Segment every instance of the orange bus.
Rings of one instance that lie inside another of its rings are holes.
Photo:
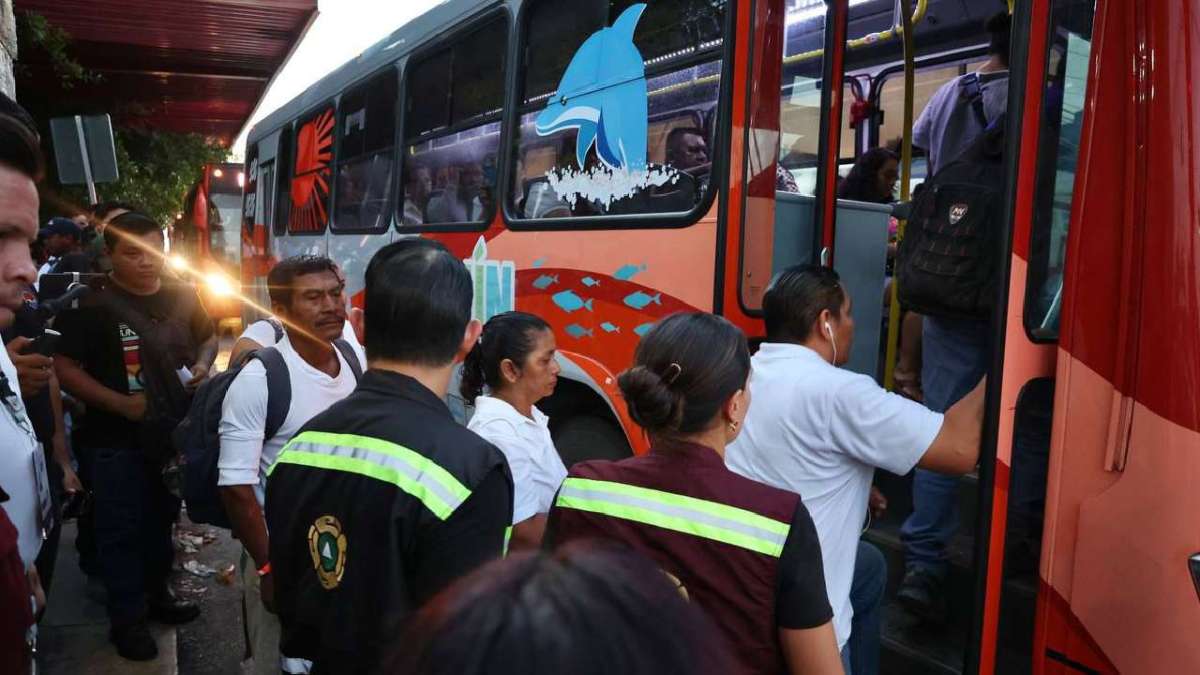
[[[243,166],[235,163],[214,163],[205,166],[203,173],[184,198],[183,207],[171,231],[171,255],[168,259],[177,272],[193,276],[210,316],[219,321],[240,320],[242,310],[236,287],[240,272],[241,245],[240,236],[242,217],[243,189],[245,180]]]
[[[324,253],[344,266],[355,303],[361,302],[363,270],[375,250],[401,236],[434,237],[462,257],[476,282],[475,318],[515,308],[541,315],[556,329],[563,369],[557,393],[543,404],[565,461],[646,451],[617,394],[615,376],[629,364],[638,339],[655,320],[679,310],[704,310],[727,316],[756,341],[762,337],[761,298],[774,273],[800,261],[833,264],[853,297],[858,342],[848,368],[885,378],[887,341],[881,297],[891,207],[836,199],[838,179],[861,152],[907,134],[905,106],[917,114],[936,88],[970,69],[985,56],[984,19],[1005,6],[1014,14],[1008,97],[1003,268],[991,323],[994,345],[980,468],[961,482],[962,526],[951,547],[951,622],[935,629],[915,622],[890,600],[902,570],[898,528],[910,508],[909,477],[877,475],[892,507],[865,535],[887,552],[891,567],[883,630],[884,673],[1200,673],[1200,526],[1200,251],[1199,114],[1192,103],[1193,78],[1200,61],[1200,15],[1187,0],[1030,0],[973,2],[869,0],[448,0],[390,35],[255,126],[248,141],[241,264],[243,293],[265,305],[265,274],[276,260],[303,252]],[[919,156],[911,162],[910,185],[922,176]],[[901,26],[912,24],[907,50]]]

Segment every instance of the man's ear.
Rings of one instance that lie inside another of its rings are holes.
[[[361,308],[355,307],[351,307],[348,313],[348,320],[360,345],[365,344],[365,314]]]
[[[462,362],[477,343],[482,332],[483,326],[480,321],[473,319],[468,323],[464,332],[463,341],[460,345],[459,350],[455,357],[454,362],[458,363]]]

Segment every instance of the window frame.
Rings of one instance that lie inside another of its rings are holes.
[[[403,101],[402,94],[402,74],[398,62],[391,62],[344,87],[337,97],[335,117],[336,121],[333,166],[330,198],[329,221],[326,228],[329,233],[337,235],[372,234],[387,233],[393,222],[385,223],[382,227],[368,228],[361,227],[351,228],[334,227],[338,203],[338,188],[343,160],[341,156],[342,128],[345,117],[345,110],[341,103],[346,96],[358,89],[367,87],[390,71],[397,80],[397,97],[394,102],[393,113],[394,128],[391,148],[392,154],[392,172],[394,176],[399,170],[400,145],[403,134],[399,107]],[[396,182],[393,178],[388,181],[392,184],[392,194],[388,197],[391,202],[385,210],[395,222],[396,206]],[[365,157],[385,151],[380,150],[373,153],[366,153],[356,157]]]
[[[393,219],[392,230],[402,234],[416,234],[428,232],[481,232],[491,228],[500,209],[494,207],[481,222],[426,223],[416,226],[403,226],[405,170],[404,158],[410,145],[442,137],[494,123],[499,123],[499,142],[497,150],[497,173],[494,188],[497,195],[501,194],[506,184],[506,172],[502,159],[506,142],[506,119],[509,115],[511,92],[511,64],[513,59],[512,16],[505,7],[496,7],[467,18],[454,30],[427,42],[403,58],[403,64],[398,67],[399,77],[395,154],[396,171],[393,180],[394,203],[391,210]],[[507,42],[503,47],[502,104],[498,113],[477,119],[468,124],[460,123],[410,138],[406,137],[408,85],[412,70],[445,49],[452,49],[469,35],[498,19],[503,20]]]
[[[307,237],[314,236],[323,236],[330,231],[330,222],[333,216],[332,209],[336,184],[334,174],[336,169],[340,139],[336,129],[340,114],[340,96],[334,96],[308,108],[288,124],[291,130],[288,152],[288,168],[287,185],[288,203],[287,219],[284,225],[284,235],[289,236]],[[331,152],[329,205],[327,209],[326,218],[320,229],[311,231],[292,231],[291,226],[292,205],[290,197],[292,182],[295,178],[296,145],[302,121],[313,118],[330,106],[333,111],[335,130]]]
[[[886,81],[898,74],[902,76],[904,71],[904,63],[900,62],[882,68],[873,76],[868,99],[877,112],[871,116],[866,132],[869,148],[879,147],[881,125],[879,116],[881,95]],[[946,66],[958,63],[962,72],[962,66],[980,58],[987,58],[988,45],[981,45],[915,59],[914,75],[922,69]],[[914,110],[914,123],[921,112]]]
[[[732,81],[734,74],[734,48],[737,41],[736,22],[739,0],[726,0],[726,14],[721,47],[697,53],[668,67],[648,67],[644,78],[648,79],[716,60],[721,64],[720,84],[715,107],[717,122],[711,162],[709,188],[700,202],[687,212],[676,212],[547,218],[525,218],[513,213],[508,200],[509,184],[505,183],[499,211],[507,228],[516,231],[569,231],[643,229],[679,229],[692,226],[711,210],[718,194],[727,194],[729,175],[728,151],[732,126],[730,122]],[[524,96],[526,65],[525,57],[531,8],[551,0],[531,0],[522,4],[516,20],[515,61],[509,73],[509,103],[506,107],[512,110],[502,131],[501,174],[507,178],[513,167],[520,121],[526,115],[542,108],[518,103]]]

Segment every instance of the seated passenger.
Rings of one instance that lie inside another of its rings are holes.
[[[962,474],[974,469],[978,457],[983,411],[984,386],[981,381],[974,391],[943,415],[881,388],[871,377],[840,369],[850,356],[854,329],[850,300],[833,269],[805,264],[785,270],[767,292],[763,302],[767,339],[753,359],[755,373],[749,389],[755,405],[747,416],[743,432],[726,454],[728,468],[747,477],[802,494],[815,522],[820,541],[829,596],[834,611],[837,642],[850,662],[878,659],[878,608],[884,585],[877,580],[855,579],[859,555],[878,556],[878,551],[859,540],[867,509],[872,479],[876,466],[902,476],[917,466],[947,474]],[[873,598],[852,598],[851,585],[872,590]],[[852,672],[875,672],[869,666]]]
[[[514,483],[512,548],[536,548],[541,545],[547,514],[567,471],[551,439],[548,417],[535,406],[537,402],[553,394],[560,369],[555,359],[555,337],[549,325],[537,316],[520,312],[507,312],[494,317],[485,324],[480,340],[464,360],[461,389],[465,401],[474,401],[475,411],[467,427],[499,448],[506,456]],[[482,395],[486,385],[488,395]]]
[[[384,672],[390,675],[626,675],[726,675],[731,672],[727,646],[704,613],[682,598],[672,583],[645,560],[612,547],[576,544],[551,555],[518,554],[490,564],[459,581],[426,605],[399,640],[393,641],[395,653]]]
[[[703,130],[698,128],[690,127],[676,127],[669,132],[665,144],[665,159],[667,164],[678,170],[696,175],[707,173],[710,163],[708,149]]]
[[[486,211],[480,198],[483,181],[483,167],[477,162],[467,162],[458,167],[458,184],[447,185],[441,194],[430,200],[426,213],[426,223],[478,222],[483,220]]]
[[[726,446],[739,434],[751,402],[746,389],[751,360],[743,332],[721,317],[691,312],[662,319],[638,344],[634,366],[617,379],[631,417],[654,441],[649,454],[616,462],[594,461],[575,464],[559,492],[547,530],[548,544],[589,538],[615,540],[650,558],[677,580],[689,598],[708,612],[731,646],[737,673],[841,673],[816,535],[811,518],[798,495],[742,478],[727,469],[723,460]]]
[[[418,226],[425,223],[425,212],[430,200],[430,196],[432,189],[432,179],[430,169],[426,166],[411,163],[406,169],[406,182],[402,226],[409,227]]]
[[[848,175],[842,181],[838,189],[838,198],[857,201],[886,204],[895,201],[894,192],[899,176],[899,158],[895,153],[885,147],[877,147],[859,155]]]

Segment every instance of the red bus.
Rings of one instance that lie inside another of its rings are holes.
[[[171,231],[171,265],[179,272],[194,279],[209,313],[215,320],[232,322],[241,318],[242,304],[237,295],[237,280],[240,275],[242,206],[245,177],[243,165],[234,163],[213,163],[205,166],[202,175],[185,196],[182,209]]]
[[[476,281],[476,318],[515,308],[546,317],[558,334],[563,375],[557,394],[543,405],[565,461],[646,451],[617,394],[615,381],[649,324],[675,311],[716,311],[761,340],[761,297],[774,272],[801,261],[834,264],[854,298],[857,346],[848,368],[881,374],[886,334],[878,298],[883,287],[889,207],[837,200],[837,178],[861,152],[911,132],[904,123],[905,78],[910,77],[916,114],[939,85],[974,68],[987,52],[983,21],[1006,3],[918,1],[912,9],[913,72],[906,77],[899,4],[891,0],[649,0],[631,21],[629,0],[449,0],[390,35],[255,126],[248,138],[242,243],[242,289],[264,305],[266,273],[275,260],[302,252],[325,253],[344,266],[355,302],[361,302],[363,268],[376,249],[402,236],[436,237],[463,258]],[[938,629],[916,624],[890,601],[902,569],[897,528],[910,508],[908,477],[878,476],[892,507],[865,535],[886,551],[892,569],[883,629],[885,673],[1200,673],[1200,526],[1200,213],[1197,209],[1200,120],[1190,93],[1200,59],[1200,15],[1187,0],[1015,0],[1008,91],[1004,266],[991,328],[995,339],[980,466],[961,481],[962,525],[952,547],[951,623]]]

